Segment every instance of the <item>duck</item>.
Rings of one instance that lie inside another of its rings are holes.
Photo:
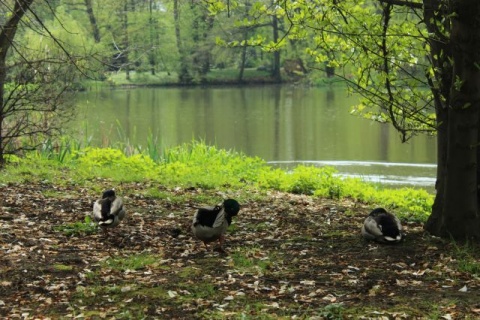
[[[114,189],[110,189],[103,192],[102,198],[95,201],[93,205],[93,217],[100,227],[105,228],[111,228],[117,226],[124,218],[126,213],[123,205],[123,201],[121,197],[116,196]]]
[[[219,240],[220,246],[218,250],[221,252],[225,252],[223,246],[225,239],[225,233],[227,229],[232,222],[232,218],[237,215],[240,210],[240,205],[235,199],[227,199],[215,206],[203,207],[198,208],[193,218],[192,225],[192,231],[196,238],[202,241],[208,250],[207,244]]]
[[[402,232],[402,226],[400,220],[393,214],[387,211],[383,208],[377,208],[372,210],[365,220],[361,230],[363,237],[368,240],[373,240],[382,243],[397,243],[401,241],[404,236]]]

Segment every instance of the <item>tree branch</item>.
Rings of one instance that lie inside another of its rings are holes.
[[[407,0],[377,0],[381,3],[392,5],[401,6],[407,7],[413,9],[423,9],[424,7],[423,3],[420,3]]]

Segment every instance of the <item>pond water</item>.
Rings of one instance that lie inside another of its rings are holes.
[[[436,142],[434,138],[426,136],[417,136],[407,143],[401,144],[398,134],[391,126],[377,123],[350,115],[350,107],[357,102],[357,97],[348,95],[345,88],[308,88],[288,85],[280,86],[269,85],[252,87],[166,88],[147,88],[121,89],[80,93],[77,99],[78,117],[73,126],[79,138],[91,137],[92,145],[101,146],[128,139],[133,145],[146,145],[148,138],[155,137],[162,146],[167,147],[198,140],[223,148],[241,151],[250,156],[259,156],[274,165],[290,167],[303,163],[319,166],[328,165],[336,167],[342,175],[362,177],[367,180],[396,185],[409,185],[431,188],[435,180]]]

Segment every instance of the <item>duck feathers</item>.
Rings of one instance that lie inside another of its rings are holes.
[[[99,226],[104,227],[113,227],[117,225],[124,219],[125,215],[125,211],[123,205],[123,201],[120,197],[116,196],[114,190],[108,190],[102,193],[102,198],[94,202],[93,207],[93,213],[94,219],[98,222]]]
[[[220,240],[222,245],[223,236],[232,221],[232,217],[237,215],[240,209],[240,207],[237,201],[232,199],[227,199],[222,203],[213,207],[202,207],[198,209],[193,218],[192,225],[192,232],[198,239],[202,240],[205,244],[216,240]]]
[[[365,220],[361,230],[363,237],[369,240],[373,240],[378,242],[387,243],[395,243],[401,241],[403,236],[402,231],[402,226],[400,220],[396,216],[382,208],[377,208],[372,210]]]

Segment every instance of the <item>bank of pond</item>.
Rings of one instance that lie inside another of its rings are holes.
[[[233,193],[238,189],[249,190],[252,198],[242,200],[253,200],[269,190],[275,190],[297,194],[303,194],[341,201],[346,198],[375,206],[383,206],[394,210],[402,219],[424,222],[430,213],[434,198],[432,194],[421,188],[403,188],[391,189],[377,183],[366,182],[359,178],[341,176],[332,166],[318,167],[306,165],[299,165],[292,169],[275,168],[259,157],[251,157],[236,151],[223,149],[197,141],[170,148],[160,149],[153,145],[146,148],[136,148],[128,145],[123,148],[106,148],[82,147],[75,141],[65,139],[59,142],[46,144],[40,151],[28,153],[24,157],[8,156],[8,163],[0,173],[2,184],[19,183],[25,184],[31,181],[56,184],[79,184],[95,190],[98,179],[106,179],[115,184],[126,182],[148,183],[154,182],[170,188],[191,188],[219,190],[226,194]]]

